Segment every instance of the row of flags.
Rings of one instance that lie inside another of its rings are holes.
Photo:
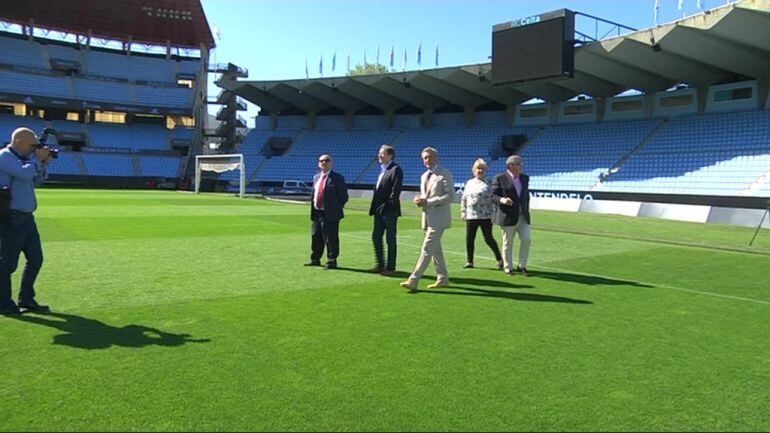
[[[388,54],[388,58],[387,63],[380,63],[380,46],[377,47],[374,63],[376,65],[386,65],[392,68],[395,67],[395,50],[393,44]],[[416,62],[418,66],[422,66],[422,42],[420,41],[417,46],[415,54],[416,58]],[[407,48],[405,47],[402,54],[400,68],[405,71],[408,60]],[[323,54],[321,54],[318,66],[318,72],[321,77],[324,73],[324,61]],[[335,48],[331,61],[331,71],[335,71],[337,64],[337,52]],[[438,43],[436,44],[434,62],[435,67],[439,67],[439,58],[440,52]],[[350,51],[348,50],[346,54],[346,67],[345,71],[349,71],[351,68]],[[308,58],[306,54],[305,65],[305,71],[306,79],[309,79]],[[367,52],[365,48],[363,55],[363,64],[364,68],[369,63],[367,59]]]
[[[653,17],[655,25],[659,25],[659,13],[661,4],[661,0],[654,0],[653,9]],[[699,10],[705,10],[705,0],[696,0],[696,8]],[[677,8],[684,14],[683,10],[684,8],[684,0],[677,0],[678,2]],[[726,3],[734,3],[738,0],[726,0]]]

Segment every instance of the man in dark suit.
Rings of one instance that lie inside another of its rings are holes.
[[[349,199],[346,183],[343,176],[332,171],[333,161],[329,155],[320,155],[318,165],[321,171],[314,176],[311,200],[311,218],[312,222],[311,231],[312,236],[311,259],[305,266],[321,266],[321,258],[326,247],[327,259],[326,269],[336,269],[339,252],[339,221],[344,218],[343,208]]]
[[[400,202],[400,197],[403,181],[403,173],[401,167],[394,162],[395,152],[394,148],[388,145],[382,145],[379,151],[378,156],[381,170],[376,183],[370,208],[369,215],[373,216],[374,222],[372,236],[374,247],[376,264],[373,271],[385,275],[391,275],[395,272],[397,251],[397,218],[401,215]],[[388,251],[386,264],[384,258],[383,243],[382,238],[385,233]]]
[[[498,207],[496,223],[502,227],[503,233],[503,247],[504,269],[507,274],[513,275],[514,271],[512,256],[513,245],[517,232],[520,237],[519,264],[516,270],[524,276],[528,276],[527,263],[531,241],[531,219],[529,209],[529,176],[522,173],[522,160],[520,156],[514,155],[506,159],[506,171],[496,176],[492,185],[492,196]]]

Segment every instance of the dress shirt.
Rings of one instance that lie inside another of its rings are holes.
[[[37,205],[35,191],[35,186],[44,180],[46,176],[42,166],[33,154],[28,158],[23,157],[14,149],[9,145],[0,150],[0,187],[6,186],[10,188],[11,196],[10,209],[22,212],[35,212]]]

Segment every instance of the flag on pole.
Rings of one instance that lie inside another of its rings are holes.
[[[389,66],[392,68],[394,65],[394,47],[392,44],[391,49],[389,55]]]
[[[418,44],[417,50],[416,52],[417,62],[418,66],[421,66],[421,40]]]
[[[334,71],[335,71],[336,67],[336,56],[337,50],[335,49],[332,60],[332,66],[331,70]]]
[[[656,0],[654,1],[653,12],[654,20],[654,24],[657,25],[659,24],[659,14],[660,4],[660,0]]]
[[[322,53],[320,58],[319,65],[319,72],[320,76],[323,76],[323,55]]]
[[[350,51],[348,50],[346,54],[346,71],[350,71]]]
[[[404,70],[407,62],[407,49],[408,48],[404,47],[403,56],[402,58],[401,69]]]
[[[214,25],[213,28],[213,32],[217,40],[221,40],[221,33],[217,25]]]
[[[366,48],[364,51],[364,57],[363,64],[364,62],[363,66],[365,70],[367,63]]]
[[[307,79],[308,81],[309,77],[308,62],[308,58],[306,53],[305,66],[306,81]]]
[[[703,0],[697,0],[696,2],[696,6],[699,10],[703,9],[704,4]]]
[[[435,49],[435,66],[438,67],[439,65],[439,47],[437,42]]]
[[[381,64],[380,63],[380,46],[377,47],[375,63],[377,65]]]
[[[683,6],[684,0],[678,0],[678,10],[682,11],[683,10]]]

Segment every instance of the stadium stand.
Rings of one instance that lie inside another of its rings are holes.
[[[41,131],[46,126],[43,120],[30,117],[20,118],[19,117],[5,114],[0,114],[0,144],[10,140],[10,136],[15,129],[22,126],[27,127],[37,132]]]
[[[50,69],[48,65],[44,61],[40,44],[24,40],[14,38],[0,37],[0,64],[3,64],[43,70]]]
[[[765,84],[754,76],[737,82],[732,71],[754,71],[756,60],[746,56],[735,59],[735,70],[697,70],[672,66],[664,81],[628,64],[629,76],[598,80],[586,76],[580,85],[568,81],[556,94],[533,94],[527,86],[491,89],[487,70],[478,65],[420,71],[402,79],[405,88],[394,91],[375,82],[337,83],[331,79],[301,80],[289,84],[299,89],[308,86],[335,88],[329,92],[311,92],[282,99],[286,84],[271,82],[223,82],[221,87],[234,93],[249,86],[262,86],[263,92],[246,92],[270,114],[292,107],[291,115],[278,115],[270,130],[266,116],[231,153],[244,153],[248,181],[308,180],[317,169],[317,156],[327,152],[335,158],[335,167],[350,183],[373,184],[377,176],[376,151],[383,142],[395,146],[398,161],[404,169],[406,185],[416,186],[424,169],[418,154],[427,145],[439,149],[443,165],[452,171],[458,184],[470,177],[470,168],[476,157],[488,160],[491,174],[503,171],[506,152],[501,146],[502,136],[517,135],[526,137],[526,144],[520,148],[533,189],[556,191],[585,191],[744,196],[770,196],[770,119]],[[192,112],[194,90],[177,85],[177,77],[192,78],[201,73],[201,60],[149,54],[131,54],[57,41],[31,40],[16,34],[0,33],[0,91],[8,94],[62,98],[110,112],[115,106],[148,112],[158,107]],[[0,133],[5,140],[21,122],[38,131],[48,125],[62,132],[85,133],[87,151],[107,147],[108,153],[63,151],[52,174],[98,176],[181,177],[183,157],[170,153],[192,144],[195,130],[183,128],[169,130],[160,125],[94,123],[83,111],[80,122],[63,121],[65,112],[49,122],[34,118],[0,114]],[[386,128],[385,116],[366,110],[348,120],[338,109],[351,101],[343,93],[351,91],[355,99],[379,110],[382,105],[396,107]],[[593,56],[579,55],[576,67],[593,70],[592,77],[615,73],[587,60]],[[307,130],[306,106],[337,109],[337,114],[314,116],[314,129]],[[76,62],[80,68],[64,74],[52,66],[51,58]],[[265,146],[272,137],[289,137],[291,144],[284,152]],[[618,96],[618,90],[644,88],[650,98]],[[611,98],[604,115],[599,116],[599,101],[580,92]],[[739,12],[727,10],[702,19],[718,22]],[[661,61],[651,50],[638,53],[651,65]],[[424,115],[421,105],[443,108],[439,114]],[[673,44],[683,37],[678,30],[665,35]],[[709,83],[701,90],[681,84],[692,81]],[[578,47],[578,52],[600,50],[598,43]],[[222,180],[236,181],[236,171],[220,174]],[[210,46],[212,41],[206,27],[200,37]],[[595,53],[612,58],[623,50]],[[690,22],[708,33],[712,26]],[[524,105],[532,97],[547,99]],[[619,44],[636,46],[620,37]],[[437,104],[446,99],[448,111]]]
[[[673,118],[640,150],[601,186],[601,191],[721,195],[739,195],[770,168],[770,113],[762,111],[711,114]]]
[[[84,99],[90,101],[113,102],[128,104],[132,104],[133,100],[131,94],[131,88],[129,84],[108,82],[95,80],[91,80],[75,78],[74,83],[75,93],[78,99]]]
[[[190,89],[186,88],[150,87],[148,86],[134,86],[136,97],[136,104],[148,106],[160,106],[176,108],[185,108],[190,106],[192,93]]]
[[[86,174],[90,176],[124,176],[128,177],[137,176],[140,174],[134,172],[133,168],[132,157],[128,155],[96,154],[97,153],[81,153],[81,157],[86,169]]]
[[[127,126],[108,124],[102,124],[96,123],[88,126],[93,146],[124,149],[128,149],[135,152],[143,150],[168,150],[168,130],[162,127],[149,125],[139,125]]]
[[[15,72],[0,70],[0,91],[12,93],[19,93],[32,95],[69,98],[73,98],[74,94],[69,77],[58,77],[28,73]]]
[[[79,156],[72,152],[60,152],[58,157],[55,163],[50,164],[48,170],[49,175],[83,175],[86,173],[82,173],[76,160]]]
[[[317,170],[317,156],[327,153],[333,156],[334,162],[334,170],[343,175],[349,183],[354,181],[362,171],[370,165],[376,156],[379,146],[384,143],[391,143],[399,131],[377,130],[365,130],[339,131],[323,130],[319,131],[306,131],[298,136],[284,156],[270,158],[258,174],[258,179],[271,181],[288,179],[309,180]]]
[[[660,120],[651,120],[556,126],[547,128],[522,152],[525,170],[531,177],[531,186],[536,189],[542,189],[564,191],[588,191],[598,181],[601,174],[606,173],[625,155],[635,147],[660,124]],[[505,169],[501,164],[494,167],[498,171]]]
[[[141,176],[150,177],[158,177],[175,178],[179,177],[180,164],[181,160],[179,157],[151,156],[139,156],[139,161]]]

